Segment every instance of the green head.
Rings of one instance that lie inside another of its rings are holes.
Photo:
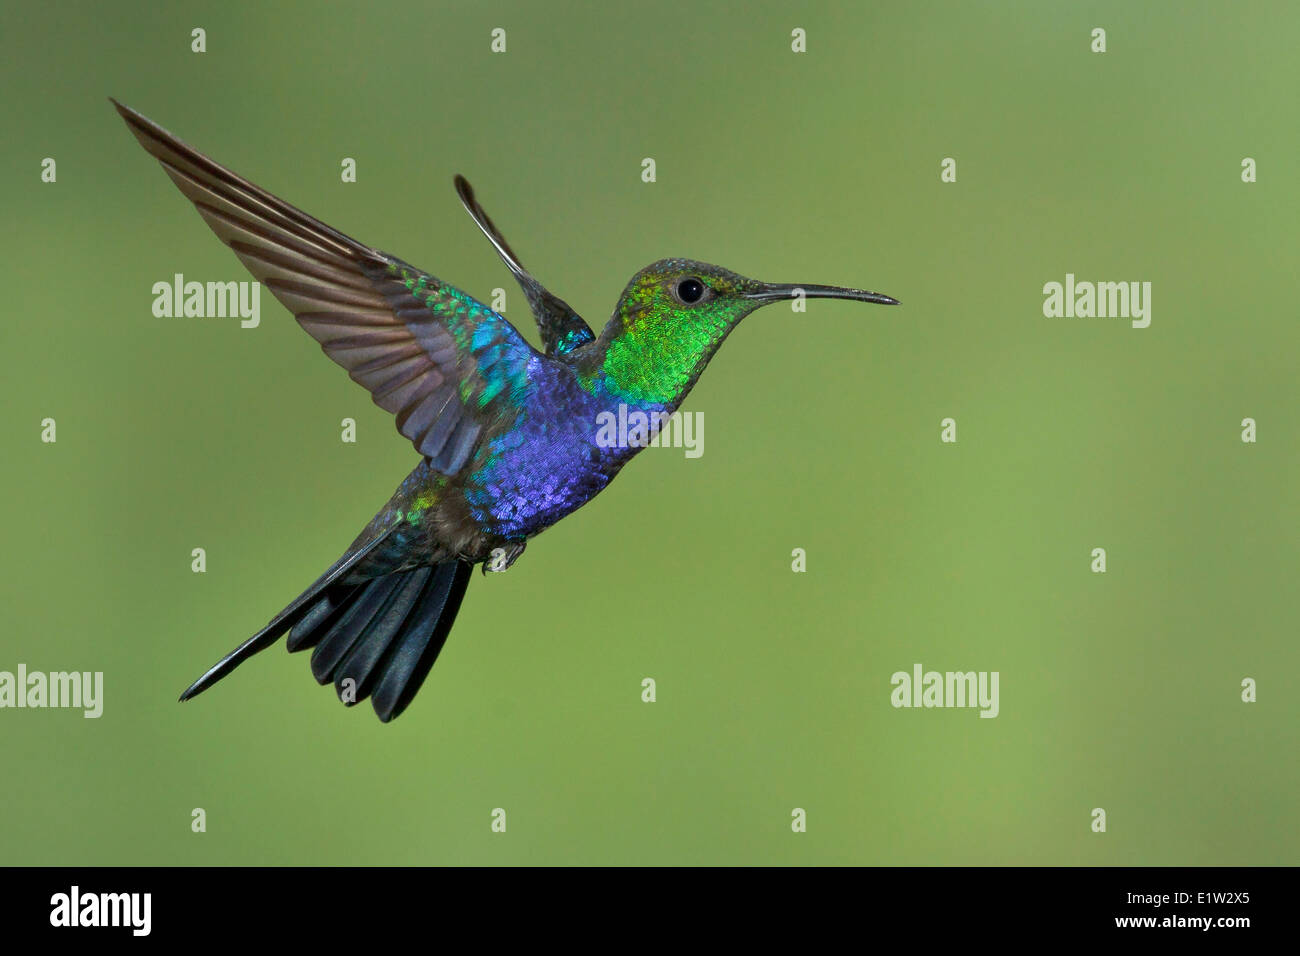
[[[687,259],[666,259],[652,264],[633,276],[594,349],[599,361],[597,369],[610,391],[633,404],[675,407],[690,390],[723,340],[745,316],[764,305],[796,298],[835,298],[892,305],[898,301],[882,294],[832,286],[763,283],[712,265]]]

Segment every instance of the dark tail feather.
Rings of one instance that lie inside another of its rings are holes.
[[[289,638],[290,651],[315,646],[311,660],[312,673],[321,684],[333,682],[340,699],[349,705],[370,697],[376,714],[385,723],[400,714],[413,698],[429,672],[453,624],[469,581],[472,565],[452,559],[437,565],[392,573],[346,592],[335,589],[321,595],[294,627]]]
[[[311,638],[316,645],[311,657],[311,668],[313,675],[320,684],[328,682],[339,662],[383,614],[407,574],[419,572],[405,572],[398,574],[389,574],[366,583],[358,593],[349,597],[347,605],[337,616],[327,620],[327,626],[319,639]]]
[[[351,697],[353,702],[363,699],[372,689],[375,676],[387,650],[406,623],[412,609],[422,594],[429,579],[434,573],[433,568],[426,567],[409,573],[400,589],[365,634],[363,639],[357,641],[334,671],[334,682],[342,700]],[[356,694],[347,694],[349,679]]]
[[[315,604],[293,625],[286,640],[287,648],[291,653],[313,645],[323,635],[324,631],[321,626],[328,618],[339,613],[348,602],[350,597],[361,585],[344,585],[332,590],[328,590],[316,600]]]
[[[418,604],[413,608],[404,628],[380,664],[380,672],[372,697],[372,704],[381,721],[387,722],[402,712],[413,698],[425,679],[444,643],[457,614],[472,573],[472,564],[460,561],[452,561],[439,565],[425,587]]]
[[[335,592],[346,594],[348,586],[342,583],[345,576],[372,551],[389,536],[387,530],[358,549],[343,556],[262,629],[237,647],[215,664],[179,696],[181,701],[189,700],[227,675],[246,659],[271,645],[288,629],[312,615],[318,614],[322,598],[332,596],[339,600]]]

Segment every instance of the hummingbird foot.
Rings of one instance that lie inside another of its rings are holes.
[[[481,565],[481,572],[485,575],[490,572],[497,573],[507,571],[524,551],[526,546],[526,542],[510,542],[507,546],[493,548],[488,558]]]

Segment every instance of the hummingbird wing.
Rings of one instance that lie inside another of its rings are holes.
[[[374,402],[396,416],[397,429],[444,475],[456,475],[466,464],[485,431],[515,410],[528,389],[530,361],[542,358],[504,317],[452,286],[396,258],[354,240],[260,188],[198,152],[138,112],[112,100],[134,135],[190,200],[218,237],[231,247],[251,273],[294,314],[298,322],[353,379],[371,392]]]
[[[526,270],[501,233],[476,199],[472,187],[462,175],[456,175],[454,181],[458,195],[466,209],[496,250],[519,284],[535,316],[547,355],[563,355],[593,340],[595,336],[591,328],[568,304],[550,292]]]

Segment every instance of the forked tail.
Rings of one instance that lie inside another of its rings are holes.
[[[184,692],[179,699],[187,701],[224,677],[244,660],[274,643],[287,630],[290,652],[313,647],[310,667],[319,684],[334,683],[340,699],[349,706],[370,696],[375,712],[385,723],[402,712],[422,685],[451,629],[469,581],[472,565],[458,559],[361,580],[349,573],[382,540],[383,535],[359,551],[345,556],[258,632],[218,662]]]

